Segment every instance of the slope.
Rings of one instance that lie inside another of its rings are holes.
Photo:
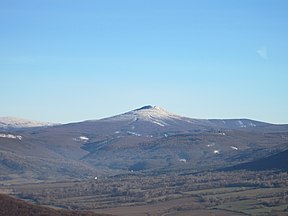
[[[282,170],[288,170],[288,150],[286,150],[279,153],[263,158],[250,162],[245,163],[234,166],[226,169],[227,170],[237,170],[241,169],[250,170],[256,170],[254,171],[261,170],[269,170],[273,169]]]

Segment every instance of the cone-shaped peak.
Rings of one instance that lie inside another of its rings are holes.
[[[145,110],[152,109],[156,106],[147,105],[145,106],[144,106],[140,108],[134,110],[132,111],[136,111]]]
[[[144,106],[125,113],[108,118],[104,119],[107,120],[133,120],[131,121],[138,120],[153,121],[157,120],[176,119],[182,118],[179,116],[174,114],[167,111],[160,107],[156,106],[148,105],[146,105]]]
[[[177,115],[172,114],[160,107],[156,106],[147,105],[140,108],[136,109],[128,113],[133,113],[137,115],[137,116],[141,118],[142,117],[148,117],[161,118],[174,117]]]

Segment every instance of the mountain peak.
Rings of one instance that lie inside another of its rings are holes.
[[[147,105],[145,106],[144,106],[140,108],[133,110],[134,111],[138,111],[143,110],[152,109],[156,106]]]
[[[146,105],[144,106],[125,113],[107,118],[104,120],[127,120],[132,121],[141,120],[148,121],[152,121],[154,122],[158,120],[159,122],[162,121],[169,119],[177,119],[181,118],[181,117],[167,111],[160,107],[156,106],[148,105]]]
[[[139,119],[146,120],[151,120],[152,118],[153,122],[155,119],[165,119],[178,118],[181,116],[178,116],[167,111],[160,107],[156,106],[147,105],[140,108],[136,109],[124,114],[125,115],[132,115],[137,118]]]
[[[172,114],[160,107],[156,106],[147,105],[140,108],[136,109],[135,109],[129,112],[138,113],[145,113],[150,114],[155,113],[153,114],[157,113],[163,115],[174,115]]]

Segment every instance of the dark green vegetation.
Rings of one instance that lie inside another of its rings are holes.
[[[209,172],[193,173],[189,174],[184,172],[177,173],[141,173],[126,175],[120,175],[112,177],[100,177],[96,180],[81,181],[73,182],[63,182],[28,184],[5,186],[1,186],[2,190],[8,190],[15,195],[23,199],[26,199],[38,204],[77,210],[97,210],[97,212],[114,213],[120,215],[128,215],[129,212],[138,212],[141,216],[151,208],[153,215],[162,215],[167,214],[176,215],[181,213],[192,214],[201,210],[204,216],[206,211],[214,212],[221,211],[233,213],[251,215],[288,215],[288,173],[275,171],[234,171],[232,172]]]
[[[92,212],[74,211],[60,210],[56,210],[51,208],[39,206],[25,202],[24,201],[13,198],[6,195],[0,194],[0,216],[109,216],[106,214],[97,214]]]

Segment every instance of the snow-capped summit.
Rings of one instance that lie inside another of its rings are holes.
[[[56,124],[45,122],[33,121],[20,118],[12,117],[0,117],[0,128],[22,128],[35,127],[52,126]]]
[[[163,118],[161,119],[170,118],[178,118],[181,116],[178,116],[167,111],[160,107],[156,106],[146,105],[148,106],[144,106],[138,109],[136,109],[124,114],[133,114],[140,118]]]
[[[140,134],[151,135],[159,134],[163,135],[168,132],[183,131],[205,131],[210,130],[221,131],[223,128],[223,131],[233,129],[241,129],[250,128],[253,126],[256,130],[258,125],[268,125],[266,124],[247,119],[230,119],[226,120],[210,119],[205,119],[191,118],[174,114],[169,112],[162,108],[157,106],[146,105],[140,108],[134,109],[130,111],[117,115],[111,117],[105,118],[98,120],[94,120],[86,121],[90,126],[97,127],[94,125],[105,123],[105,125],[111,125],[106,130],[112,130],[111,133],[119,135],[121,131],[126,131],[126,133],[131,134],[133,133],[135,136]],[[217,134],[226,135],[224,132],[219,133]],[[101,131],[104,128],[103,125]]]
[[[156,106],[147,105],[140,108],[135,109],[131,111],[118,115],[108,118],[102,119],[105,121],[122,121],[137,122],[142,121],[152,123],[158,126],[159,127],[164,127],[172,124],[171,120],[172,121],[174,122],[180,120],[180,121],[186,119],[186,118],[176,115],[167,111],[160,107]]]
[[[133,110],[136,111],[149,109],[153,109],[155,106],[154,107],[150,105],[145,105],[147,106],[144,106],[140,108]]]
[[[161,123],[158,125],[165,125],[165,122],[160,122],[170,119],[181,119],[182,117],[171,113],[167,111],[160,107],[156,106],[147,105],[137,109],[118,115],[109,118],[103,119],[106,120],[132,120],[137,121],[135,120],[153,121],[155,124],[155,121],[161,121],[156,123]]]
[[[162,108],[161,107],[148,105],[143,107],[124,114],[122,115],[134,115],[136,120],[137,119],[148,121],[153,123],[159,126],[163,127],[168,125],[170,124],[166,121],[169,120],[179,120],[183,117],[178,116],[174,114],[170,113]]]

